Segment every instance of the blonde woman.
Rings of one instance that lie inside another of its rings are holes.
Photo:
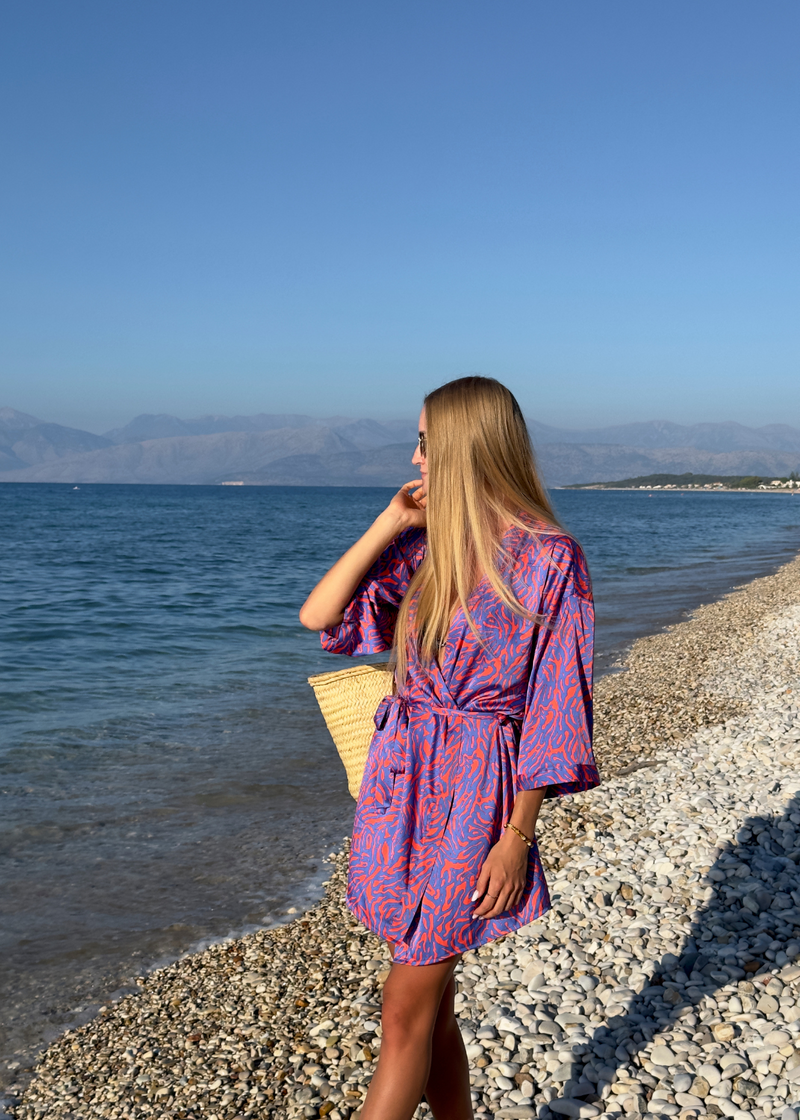
[[[363,1120],[409,1120],[424,1096],[437,1120],[467,1120],[473,1116],[466,1054],[454,1013],[454,970],[461,954],[534,921],[550,904],[534,834],[543,797],[586,790],[599,782],[591,747],[593,609],[588,571],[579,545],[559,525],[537,473],[526,425],[514,396],[495,379],[466,376],[427,395],[419,422],[419,446],[412,459],[422,477],[404,486],[368,530],[322,579],[301,609],[302,624],[321,633],[324,649],[353,657],[393,649],[397,690],[380,705],[356,812],[347,891],[348,904],[359,920],[393,946],[393,964],[383,991],[381,1055],[361,1115]]]

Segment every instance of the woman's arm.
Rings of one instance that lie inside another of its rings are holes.
[[[408,527],[425,527],[425,497],[415,498],[412,492],[421,486],[421,479],[406,483],[366,532],[333,566],[319,582],[308,597],[300,611],[300,622],[308,629],[317,631],[330,629],[342,623],[344,611],[365,574],[392,541]]]
[[[472,901],[481,900],[473,915],[478,918],[495,918],[518,903],[525,889],[530,848],[511,828],[505,828],[500,839],[490,850],[482,867]],[[510,819],[511,823],[530,839],[534,838],[536,823],[546,791],[545,787],[537,789],[518,792]]]

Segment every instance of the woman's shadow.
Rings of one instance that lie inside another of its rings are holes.
[[[613,1013],[586,1043],[573,1047],[572,1076],[565,1082],[561,1098],[609,1104],[616,1098],[629,1118],[643,1111],[669,1117],[689,1107],[712,1116],[729,1116],[754,1106],[762,1081],[772,1073],[773,1117],[780,1116],[783,1107],[800,1101],[800,1055],[793,1055],[792,1041],[800,1047],[799,1029],[790,1033],[787,1026],[800,1019],[800,1010],[789,982],[793,977],[792,961],[800,952],[800,792],[795,792],[782,814],[748,817],[734,840],[725,844],[705,879],[714,892],[691,922],[679,954],[665,953],[656,964],[651,981],[639,994],[626,993],[621,980],[605,1006]],[[651,1067],[626,1069],[658,1034],[674,1032],[685,1036],[669,1043],[671,1054],[658,1045],[641,1059]],[[756,1016],[749,1027],[762,1034],[761,1045],[737,1043],[748,1024],[731,1019],[750,1013]],[[609,1086],[624,1073],[641,1083],[641,1090],[617,1096]],[[636,936],[635,914],[631,911],[631,926],[621,942],[634,957],[643,944]],[[707,1002],[724,988],[729,1007],[720,1010]],[[698,1076],[686,1058],[709,1066]],[[771,972],[777,967],[784,974],[776,979]]]

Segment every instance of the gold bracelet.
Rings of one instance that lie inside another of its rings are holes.
[[[509,828],[528,846],[529,850],[533,846],[534,840],[529,838],[519,829],[512,823],[509,821],[503,826],[507,829]]]

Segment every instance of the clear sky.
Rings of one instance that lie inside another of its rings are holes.
[[[577,427],[639,419],[800,423],[800,309],[798,132],[800,128],[800,7],[795,0],[556,0],[290,0],[73,0],[6,0],[0,13],[0,402],[52,420],[100,431],[144,411],[183,415],[277,411],[382,416],[413,415],[423,391],[464,372],[493,373],[514,388],[528,413],[546,422]]]

